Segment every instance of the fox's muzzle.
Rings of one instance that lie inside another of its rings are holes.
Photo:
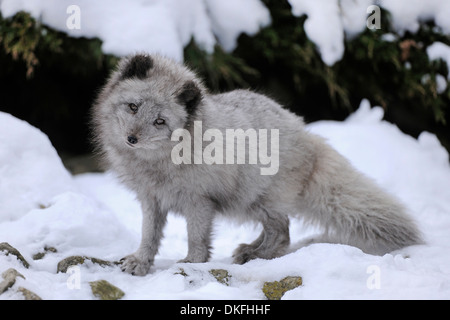
[[[127,137],[128,142],[132,144],[136,144],[138,141],[137,137],[133,135],[131,135]]]

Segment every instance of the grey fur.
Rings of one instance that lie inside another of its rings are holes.
[[[421,243],[420,233],[402,205],[373,182],[353,168],[347,160],[325,143],[323,139],[306,131],[302,119],[288,111],[266,96],[244,90],[238,90],[216,95],[208,93],[196,74],[183,65],[158,55],[123,58],[100,93],[92,112],[92,124],[95,144],[104,157],[107,167],[117,172],[125,184],[136,192],[143,211],[142,242],[137,251],[123,259],[122,270],[141,276],[148,273],[159,246],[168,211],[179,213],[186,218],[188,233],[188,253],[183,262],[206,262],[210,255],[210,237],[214,216],[219,215],[260,222],[264,228],[261,234],[252,244],[241,244],[234,252],[234,263],[244,263],[253,258],[269,259],[283,255],[289,244],[289,215],[295,215],[324,228],[323,236],[315,240],[356,246],[369,253],[381,254],[410,245]],[[274,175],[260,175],[259,165],[239,164],[209,165],[205,164],[174,164],[171,160],[171,149],[179,142],[171,141],[171,133],[178,128],[185,128],[192,133],[192,121],[202,121],[203,131],[210,127],[222,130],[229,128],[279,129],[279,172]],[[135,114],[130,111],[130,103],[139,107]],[[136,138],[136,143],[127,142],[130,135]],[[156,124],[155,119],[165,119],[165,124]],[[139,61],[145,61],[141,68]]]

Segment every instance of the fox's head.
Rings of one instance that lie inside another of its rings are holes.
[[[156,149],[166,142],[170,141],[172,132],[179,128],[185,128],[198,110],[203,98],[205,89],[194,73],[184,66],[160,55],[138,54],[121,59],[117,69],[112,75],[101,92],[93,110],[93,127],[97,142],[104,145],[113,144],[118,147],[131,148]]]

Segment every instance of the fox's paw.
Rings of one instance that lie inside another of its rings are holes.
[[[178,263],[203,263],[208,261],[209,257],[209,252],[207,251],[203,252],[200,252],[196,254],[188,254],[186,258],[183,259],[178,261]]]
[[[121,271],[129,273],[133,275],[141,276],[145,276],[149,271],[153,261],[147,259],[143,259],[139,258],[136,254],[132,254],[125,257],[120,260],[121,267]]]
[[[255,249],[252,245],[246,244],[240,244],[235,250],[233,253],[233,263],[238,264],[243,264],[251,260],[258,258],[256,254]]]

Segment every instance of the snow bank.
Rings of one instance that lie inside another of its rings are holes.
[[[207,0],[206,5],[207,9],[210,13],[210,17],[214,34],[216,34],[219,42],[226,51],[231,51],[235,49],[236,45],[236,40],[241,33],[244,32],[251,35],[255,34],[259,31],[260,27],[268,25],[271,21],[269,12],[267,8],[263,6],[260,0],[248,0],[244,1],[240,0],[229,0],[225,1],[221,0]]]
[[[12,288],[0,295],[0,299],[19,299],[23,296],[16,289],[21,286],[34,292],[44,299],[94,299],[88,282],[104,279],[125,291],[124,299],[265,299],[261,289],[265,281],[279,280],[287,276],[302,276],[304,285],[284,294],[283,299],[450,299],[450,293],[450,182],[450,170],[448,154],[433,134],[423,132],[417,140],[404,134],[395,126],[382,120],[382,108],[370,108],[368,101],[363,101],[359,109],[344,122],[321,121],[307,125],[308,130],[326,137],[331,145],[348,158],[354,165],[404,202],[424,233],[427,244],[402,249],[383,256],[369,255],[354,247],[332,244],[317,244],[295,250],[295,244],[317,231],[295,219],[291,220],[292,253],[273,260],[255,260],[243,265],[232,265],[231,253],[239,243],[252,241],[260,234],[261,226],[251,224],[237,225],[224,219],[215,222],[212,261],[202,264],[180,264],[175,261],[184,258],[187,251],[186,223],[183,219],[171,214],[164,232],[165,236],[151,273],[144,277],[135,277],[121,272],[117,266],[103,267],[89,262],[79,266],[78,285],[73,286],[71,274],[56,273],[57,262],[69,256],[80,255],[115,261],[137,249],[140,241],[140,206],[133,193],[126,189],[109,173],[91,173],[71,177],[64,169],[55,151],[42,133],[28,124],[0,112],[1,143],[0,170],[2,174],[0,234],[0,242],[7,242],[18,249],[31,265],[27,270],[14,257],[0,252],[0,272],[12,267],[25,276],[25,280],[20,278]],[[226,269],[230,275],[229,286],[217,282],[208,271],[212,269]],[[57,252],[46,254],[42,260],[32,260],[33,254],[43,251],[45,247],[55,247]]]
[[[193,37],[209,53],[217,42],[227,51],[232,51],[236,46],[236,40],[241,33],[254,34],[262,27],[270,24],[271,20],[270,13],[260,0],[158,0],[146,1],[142,0],[116,1],[99,0],[94,2],[86,0],[4,0],[0,2],[0,9],[4,17],[10,17],[20,10],[28,11],[36,18],[55,29],[65,32],[74,37],[98,37],[103,40],[103,52],[121,56],[140,51],[159,52],[179,61],[183,61],[183,49]],[[450,2],[446,0],[382,0],[378,1],[368,0],[288,0],[295,16],[308,15],[305,24],[305,31],[309,39],[315,43],[324,62],[331,66],[342,58],[345,51],[345,38],[351,39],[365,30],[368,17],[372,12],[369,7],[376,4],[390,12],[395,33],[402,34],[406,31],[417,32],[421,21],[433,19],[438,27],[445,33],[450,33]],[[80,28],[69,28],[67,22],[73,14],[73,10],[67,8],[74,4],[80,8]]]
[[[63,191],[68,191],[72,188],[70,175],[66,170],[46,135],[39,130],[22,121],[6,113],[0,112],[0,212],[0,223],[5,221],[18,219],[27,213],[32,209],[46,206],[53,196],[57,195]]]
[[[429,0],[425,1],[421,0],[380,0],[380,5],[391,13],[393,25],[397,32],[401,33],[408,31],[415,33],[418,31],[421,21],[434,20],[437,26],[440,27],[445,34],[450,33],[450,21],[448,18],[450,15],[450,2],[446,0]]]
[[[342,1],[334,0],[319,1],[309,0],[288,0],[292,7],[292,13],[296,16],[301,16],[306,14],[308,16],[304,25],[305,31],[308,37],[316,44],[324,62],[330,66],[341,59],[345,50],[344,42],[345,32],[349,36],[353,36],[363,31],[366,26],[367,12],[367,8],[372,4],[370,0],[346,0]]]
[[[373,13],[368,9],[372,5],[378,5],[391,13],[393,28],[399,35],[407,31],[414,33],[418,31],[421,21],[434,20],[437,26],[441,28],[444,33],[450,33],[450,2],[446,0],[433,0],[429,1],[417,0],[382,0],[378,1],[368,0],[325,0],[321,1],[311,0],[288,0],[292,7],[292,13],[296,16],[308,15],[304,27],[308,38],[316,44],[323,61],[328,65],[332,65],[342,58],[345,50],[344,39],[354,37],[364,31],[367,26],[367,17]]]
[[[193,36],[199,45],[211,52],[218,38],[219,43],[227,50],[233,50],[236,45],[236,39],[242,33],[255,34],[261,27],[270,23],[270,15],[266,7],[258,0],[235,0],[231,1],[211,0],[160,0],[146,1],[142,0],[116,1],[100,0],[96,1],[82,0],[3,0],[0,5],[0,9],[4,17],[9,17],[21,10],[27,11],[34,17],[53,28],[65,32],[74,37],[97,37],[103,40],[102,50],[106,53],[110,53],[121,56],[139,51],[154,52],[162,53],[179,61],[183,61],[183,49],[190,41]],[[74,11],[68,8],[73,5],[79,6],[80,28],[68,28],[67,21],[71,24]]]

